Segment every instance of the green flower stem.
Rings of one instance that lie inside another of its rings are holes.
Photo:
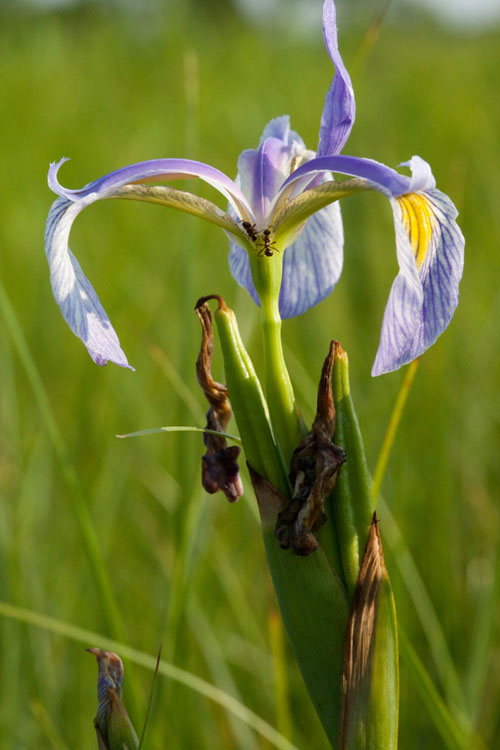
[[[372,517],[371,484],[364,449],[362,437],[350,393],[348,362],[347,355],[337,343],[332,380],[333,393],[336,410],[336,425],[335,442],[343,448],[347,455],[347,460],[340,473],[333,496],[332,514],[335,518],[345,578],[349,591],[353,592],[356,586],[360,566],[367,540]]]
[[[289,466],[293,452],[306,432],[298,411],[292,386],[284,358],[281,339],[281,319],[279,311],[279,296],[282,274],[282,254],[276,250],[271,257],[249,254],[253,279],[260,299],[261,307],[261,324],[264,356],[266,397],[269,408],[274,434],[283,454],[286,465]]]

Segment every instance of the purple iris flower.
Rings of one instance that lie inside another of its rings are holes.
[[[238,164],[238,175],[234,181],[212,166],[197,161],[168,158],[137,163],[115,171],[75,191],[62,188],[56,175],[64,160],[50,166],[48,180],[50,188],[60,196],[51,207],[46,226],[46,249],[54,295],[71,330],[82,339],[95,362],[101,366],[110,361],[125,367],[129,366],[116,334],[94,290],[67,244],[72,222],[87,205],[104,198],[125,198],[163,204],[198,216],[222,227],[230,239],[230,268],[234,277],[259,303],[248,259],[251,253],[264,263],[277,251],[284,264],[279,303],[282,318],[297,316],[329,295],[340,276],[343,259],[343,231],[338,198],[361,191],[376,190],[388,197],[393,211],[399,272],[391,288],[382,324],[381,339],[371,374],[376,375],[394,370],[422,354],[448,326],[458,302],[458,289],[463,267],[464,238],[455,220],[458,213],[449,198],[436,188],[430,166],[417,155],[400,166],[409,166],[412,176],[406,176],[378,162],[340,154],[350,134],[355,116],[355,102],[351,81],[338,50],[334,0],[325,0],[323,10],[323,39],[336,70],[323,109],[317,153],[307,150],[301,138],[290,128],[288,116],[276,118],[266,126],[258,148],[242,152]],[[197,177],[213,186],[230,202],[227,212],[201,197],[166,186],[146,184]],[[339,181],[331,174],[349,176]]]

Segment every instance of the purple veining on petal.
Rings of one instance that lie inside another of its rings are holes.
[[[457,213],[455,206],[445,194],[435,188],[419,194],[424,196],[432,212],[432,235],[425,258],[417,273],[422,292],[422,301],[417,310],[407,310],[407,298],[409,291],[407,269],[401,268],[392,288],[384,316],[380,344],[372,371],[373,376],[394,370],[418,357],[435,342],[451,321],[459,299],[459,283],[463,272],[464,238],[455,220]],[[400,209],[394,201],[394,214],[397,237],[398,255],[401,250],[407,257],[410,264],[414,254],[403,226]],[[413,318],[413,324],[405,328],[405,321]]]
[[[167,158],[146,161],[135,163],[114,171],[92,182],[78,190],[70,190],[61,186],[56,175],[60,167],[67,159],[50,165],[48,180],[49,187],[57,194],[72,201],[78,200],[94,193],[98,193],[100,197],[104,197],[103,193],[107,193],[125,185],[133,183],[156,182],[197,177],[203,180],[219,191],[234,207],[239,216],[245,215],[248,220],[254,221],[253,211],[241,190],[235,182],[217,169],[204,163],[187,159],[173,159]]]
[[[68,247],[68,238],[72,223],[78,214],[88,205],[100,198],[94,194],[76,202],[60,197],[52,204],[47,221],[45,237],[45,248],[50,271],[51,284],[54,296],[66,321],[75,335],[82,340],[94,361],[101,366],[111,361],[123,367],[131,368],[108,317],[92,286],[84,274],[77,260]]]
[[[229,264],[231,274],[238,284],[247,290],[256,304],[260,306],[260,301],[254,285],[251,273],[249,259],[247,252],[242,248],[236,244],[230,241]]]
[[[297,240],[285,250],[283,262],[283,275],[279,301],[281,318],[289,318],[298,316],[327,297],[332,291],[340,276],[343,262],[343,230],[339,203],[335,202],[315,214],[308,219],[303,231]]]
[[[355,118],[355,99],[350,77],[341,57],[338,47],[336,17],[336,12],[333,0],[325,0],[323,7],[323,32],[326,48],[335,67],[335,73],[331,85],[327,94],[321,120],[319,142],[317,152],[319,156],[339,154],[350,134]]]

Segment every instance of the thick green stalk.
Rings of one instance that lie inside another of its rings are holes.
[[[345,588],[331,567],[323,548],[306,558],[281,549],[274,535],[274,529],[278,512],[287,506],[290,492],[283,463],[274,439],[266,403],[252,364],[240,338],[234,314],[219,298],[219,307],[215,314],[224,360],[226,381],[234,415],[236,419],[251,472],[261,515],[263,537],[268,562],[286,631],[310,696],[333,747],[337,747],[342,696],[341,690],[342,659],[348,607]]]
[[[276,513],[269,497],[254,484],[258,498],[262,522],[262,530],[267,559],[284,624],[290,643],[311,699],[333,748],[338,748],[342,697],[341,684],[343,649],[348,610],[345,588],[330,566],[327,557],[322,547],[308,557],[301,557],[280,548],[274,535]]]
[[[282,255],[276,250],[271,257],[254,255],[249,254],[253,279],[260,299],[261,323],[264,356],[266,396],[275,437],[281,449],[287,466],[290,466],[291,455],[306,432],[298,411],[292,386],[284,358],[281,339],[281,319],[279,311],[279,295],[282,273]]]

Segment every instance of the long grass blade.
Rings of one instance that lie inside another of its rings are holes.
[[[196,432],[216,435],[230,439],[236,442],[241,442],[241,438],[225,433],[214,430],[189,426],[164,426],[166,427],[151,428],[124,434],[119,434],[115,436],[118,438],[127,438],[136,437],[164,432]]]
[[[279,750],[299,750],[296,746],[277,732],[271,725],[246,706],[227,693],[194,674],[161,659],[158,669],[159,673],[171,680],[191,689],[219,705],[248,725]],[[4,601],[0,601],[0,615],[46,630],[82,644],[99,643],[101,648],[112,651],[138,665],[154,671],[156,668],[157,658],[95,632],[84,629],[28,609],[21,608]]]
[[[43,384],[13,307],[3,285],[0,280],[0,306],[18,356],[24,368],[56,456],[61,467],[62,474],[67,485],[89,565],[92,573],[96,589],[107,627],[117,640],[127,641],[126,631],[114,595],[102,556],[97,535],[89,513],[85,497],[74,468],[68,455],[63,437],[59,429]],[[129,686],[128,690],[132,713],[136,711],[136,699],[132,690]]]

